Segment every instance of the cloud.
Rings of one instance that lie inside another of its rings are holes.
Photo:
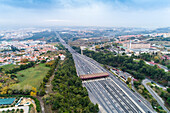
[[[0,24],[24,24],[33,25],[31,24],[40,25],[44,24],[65,25],[70,25],[103,26],[127,26],[138,27],[143,26],[141,27],[158,26],[170,26],[170,9],[169,11],[170,1],[168,0],[0,0]]]
[[[14,7],[26,8],[41,9],[46,8],[44,9],[57,8],[72,8],[85,6],[89,6],[91,5],[100,3],[109,5],[115,8],[121,8],[121,6],[130,8],[135,9],[152,9],[165,7],[169,7],[170,5],[170,1],[168,0],[0,0],[0,4],[3,4],[8,5]]]
[[[56,22],[69,22],[69,20],[63,20],[55,19],[52,19],[48,20],[44,20],[44,22],[53,22],[51,23]]]
[[[42,8],[40,9],[46,8],[50,6],[52,6],[53,2],[53,0],[0,0],[0,4],[9,5],[7,6],[22,8],[35,8],[33,9]]]

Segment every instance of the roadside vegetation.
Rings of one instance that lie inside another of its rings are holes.
[[[160,97],[164,100],[166,108],[167,107],[170,111],[170,88],[167,88],[167,90],[164,90],[156,85],[155,83],[149,83],[146,85],[149,85]]]
[[[82,87],[82,83],[81,79],[77,76],[75,68],[73,59],[71,54],[67,51],[66,54],[67,59],[61,64],[59,64],[59,66],[52,82],[53,88],[53,93],[45,95],[44,95],[43,99],[46,105],[50,105],[53,112],[64,113],[62,112],[68,113],[66,112],[79,113],[96,113],[99,111],[97,103],[95,106],[92,102],[91,102],[88,96],[88,93],[85,87]]]
[[[152,106],[157,112],[162,113],[166,113],[166,110],[165,112],[161,106],[160,106],[156,100],[149,92],[141,83],[141,79],[140,81],[136,81],[134,82],[134,86],[138,92],[139,93],[146,99],[150,102]]]
[[[156,53],[153,52],[152,54],[146,53],[142,53],[138,56],[136,56],[133,54],[132,53],[132,57],[138,59],[142,59],[150,62],[153,61],[156,63],[162,64],[162,65],[166,66],[168,66],[166,67],[170,69],[170,60],[165,57],[163,59],[163,55],[161,55],[161,54],[156,52]]]
[[[162,69],[160,69],[156,66],[150,66],[146,64],[145,63],[143,60],[141,60],[138,62],[133,61],[133,57],[124,56],[118,55],[115,56],[113,53],[109,52],[106,53],[102,52],[97,52],[86,50],[84,50],[83,53],[84,54],[94,59],[98,62],[102,64],[108,65],[111,66],[118,68],[119,68],[123,71],[125,71],[131,74],[137,79],[141,80],[147,77],[154,80],[163,85],[166,86],[168,85],[168,81],[170,81],[169,75],[170,77],[170,72],[166,72]]]
[[[55,45],[58,49],[59,50],[65,50],[65,47],[60,43]]]
[[[40,91],[39,95],[42,96],[43,96],[47,93],[45,91],[46,85],[45,87],[46,84],[49,80],[52,75],[53,75],[56,68],[59,62],[59,58],[58,58],[54,60],[45,64],[47,65],[45,66],[50,67],[50,69],[43,79],[43,81],[40,86],[39,91]]]

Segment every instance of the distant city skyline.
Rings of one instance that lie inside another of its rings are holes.
[[[117,27],[138,27],[149,28],[166,27],[170,27],[170,0],[82,0],[26,0],[0,0],[0,25],[6,26],[13,25],[35,25],[42,26],[46,25],[48,26],[52,25],[65,26],[96,26]]]

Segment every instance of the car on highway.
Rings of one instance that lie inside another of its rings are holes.
[[[137,100],[140,102],[141,102],[141,100]]]

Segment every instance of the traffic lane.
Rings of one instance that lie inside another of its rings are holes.
[[[139,102],[140,99],[136,96],[135,96],[134,92],[133,92],[128,88],[127,87],[127,86],[122,85],[125,84],[120,82],[122,81],[118,80],[117,81],[117,77],[116,79],[114,75],[113,75],[109,77],[114,81],[127,93],[139,106],[146,112],[150,111],[150,112],[154,113],[152,112],[156,112],[149,109],[151,108],[148,108],[143,102]]]
[[[97,92],[95,87],[94,89],[93,85],[92,87],[90,83],[85,83],[85,87],[86,85],[87,89],[89,89],[89,90],[97,100],[98,101],[98,105],[99,103],[104,109],[107,113],[111,112],[110,111],[110,110],[107,105],[106,101],[105,101],[103,97],[102,99],[100,94],[99,96],[98,90]]]
[[[102,86],[98,81],[95,81],[93,82],[97,88],[101,91],[108,100],[110,102],[110,106],[108,107],[110,107],[112,111],[117,112],[122,112],[117,108],[119,107],[116,107],[114,102],[116,102],[111,95],[107,92],[105,88],[103,87]]]
[[[115,94],[111,96],[117,95],[117,99],[118,97],[120,102],[118,103],[122,105],[123,105],[122,108],[125,107],[127,107],[125,108],[129,111],[128,112],[132,111],[133,113],[137,112],[135,113],[141,112],[138,108],[131,100],[132,99],[129,99],[127,95],[122,92],[116,85],[116,83],[115,85],[112,81],[109,80],[105,81],[98,81],[102,84],[103,84],[104,87],[114,93]]]
[[[75,62],[77,66],[78,64],[78,66],[79,70],[78,68],[79,73],[82,73],[79,75],[87,74],[91,72],[90,70],[84,62],[82,62],[76,55],[75,61],[78,61],[76,62]]]
[[[83,62],[76,56],[75,61],[76,61],[76,65],[78,65],[79,69],[80,70],[82,70],[86,75],[88,71],[89,73],[90,69],[86,66],[87,65]]]
[[[118,92],[119,95],[120,93],[120,97],[122,97],[125,101],[126,104],[131,106],[128,106],[132,109],[137,111],[138,113],[140,110],[136,105],[133,101],[132,103],[132,100],[128,97],[130,96],[126,94],[120,89],[119,88],[116,83],[115,85],[114,82],[113,83],[110,79],[109,81],[109,84],[108,85],[113,88],[116,87]],[[114,83],[114,87],[113,85]]]
[[[105,101],[106,105],[110,111],[110,112],[113,111],[112,106],[112,105],[105,94],[104,95],[103,90],[99,89],[94,82],[89,82],[90,85],[91,83],[91,85],[99,95],[100,97],[101,98]]]
[[[117,102],[114,98],[114,96],[113,98],[109,92],[108,93],[105,87],[103,85],[102,87],[102,83],[101,85],[98,81],[93,82],[97,84],[95,85],[98,85],[99,89],[103,91],[104,94],[105,92],[105,95],[112,104],[115,110],[120,113],[121,112],[123,112],[118,108],[120,108],[120,104],[119,106]]]
[[[98,69],[96,66],[93,66],[95,65],[89,62],[85,61],[86,60],[79,57],[81,56],[74,55],[74,59],[77,66],[78,65],[77,67],[81,67],[77,70],[79,71],[80,70],[84,70],[82,71],[86,74],[91,74],[103,72],[99,70]]]
[[[89,60],[83,57],[84,56],[77,53],[77,57],[78,55],[80,59],[84,61],[82,62],[85,62],[90,65],[92,70],[94,70],[99,73],[104,72],[100,70],[97,66],[90,62],[89,61]]]
[[[96,73],[100,73],[103,72],[99,69],[98,68],[98,67],[93,64],[85,59],[80,57],[79,55],[79,57],[84,65],[86,65],[86,68],[90,69],[92,73],[91,74]]]
[[[113,95],[113,90],[111,94],[111,92],[107,92],[107,90],[105,89],[108,89],[99,82],[97,81],[94,82],[90,82],[89,84],[93,84],[93,85],[88,87],[87,89],[91,91],[89,92],[97,92],[97,94],[100,94],[100,98],[106,98],[110,101],[109,108],[113,110],[114,107],[114,112],[117,111],[120,113],[121,111],[121,113],[124,112],[129,112],[138,113],[137,111],[133,110],[132,106],[130,110],[130,107],[127,107],[127,105],[130,106],[127,104],[130,104],[130,102],[125,104],[124,101],[126,101],[121,98],[123,94],[121,95],[117,95],[117,93],[114,93]],[[97,85],[99,86],[99,84],[103,86],[102,87],[97,87]],[[107,101],[106,99],[104,102],[101,103],[103,103]],[[92,90],[95,89],[97,90]],[[96,91],[99,90],[101,91]],[[119,93],[121,93],[120,91]],[[95,93],[94,95],[96,95]],[[114,99],[114,103],[113,101]],[[100,102],[99,104],[101,104]],[[121,104],[121,108],[120,106]]]

